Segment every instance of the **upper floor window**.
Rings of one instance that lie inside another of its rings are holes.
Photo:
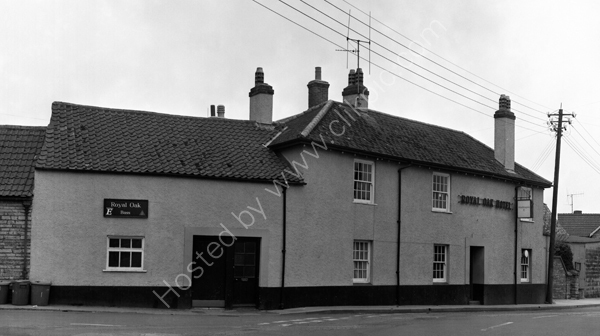
[[[364,203],[374,203],[374,163],[370,161],[356,160],[354,162],[354,201]]]
[[[449,212],[450,210],[449,198],[450,190],[450,176],[447,174],[433,172],[432,203],[432,210],[436,211],[440,211]]]

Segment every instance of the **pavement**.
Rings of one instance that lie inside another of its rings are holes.
[[[594,307],[600,306],[600,298],[588,298],[577,300],[555,300],[553,304],[530,304],[508,305],[421,305],[399,306],[347,306],[307,307],[278,310],[259,310],[252,308],[237,308],[233,309],[211,308],[196,308],[184,310],[166,309],[138,308],[92,306],[78,306],[58,305],[38,306],[26,305],[18,306],[10,304],[0,304],[0,310],[25,310],[98,313],[126,313],[149,314],[176,315],[244,316],[269,314],[274,315],[313,314],[362,314],[385,314],[414,313],[441,312],[522,311],[555,310]]]

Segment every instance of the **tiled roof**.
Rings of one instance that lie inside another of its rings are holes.
[[[33,194],[34,164],[36,157],[40,152],[43,143],[46,127],[13,126],[3,125],[0,128],[0,196],[5,197],[31,197]]]
[[[544,224],[543,227],[543,235],[550,236],[551,227],[551,223],[552,213],[548,206],[544,202],[543,206],[544,210],[543,219]],[[556,220],[555,237],[556,241],[568,241],[571,236],[562,226],[560,220]]]
[[[558,219],[569,234],[573,236],[588,237],[598,228],[600,227],[600,214],[593,214],[589,213],[587,214],[565,213],[558,213]]]
[[[282,178],[281,172],[289,166],[271,150],[263,146],[280,131],[274,126],[258,124],[256,122],[221,118],[203,118],[79,105],[55,101],[52,106],[52,118],[46,134],[46,139],[36,167],[42,169],[153,174],[229,179],[269,181]],[[291,176],[288,182],[301,182]]]
[[[579,243],[577,244],[586,243],[600,243],[600,239],[594,238],[583,237],[575,236],[569,236],[565,241],[565,242],[570,243]]]
[[[507,172],[502,164],[495,159],[493,149],[463,132],[395,116],[371,110],[365,111],[353,109],[339,102],[329,101],[296,117],[283,120],[278,123],[288,127],[269,145],[273,148],[278,148],[304,141],[313,141],[321,143],[321,135],[325,142],[333,148],[346,149],[375,156],[426,165],[435,166],[480,174],[504,179],[515,180],[545,187],[552,186],[550,182],[520,165],[515,163],[515,173]],[[342,125],[347,129],[342,136],[335,136],[331,131],[338,133],[342,132]]]

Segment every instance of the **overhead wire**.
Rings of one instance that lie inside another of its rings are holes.
[[[443,95],[425,87],[407,79],[383,67],[376,63],[371,62],[372,65],[394,76],[433,94],[478,113],[493,118],[493,116],[480,111],[446,96]],[[252,1],[275,14],[323,39],[338,47],[343,49],[344,47],[319,34],[295,21],[255,0]],[[283,3],[324,26],[336,33],[344,37],[346,37],[334,29],[320,22],[298,10],[281,0],[279,1]],[[482,103],[474,100],[459,93],[456,93],[470,100],[492,109],[493,108]],[[517,125],[515,126],[535,132],[537,131],[523,126]],[[358,55],[358,57],[366,61],[364,57]],[[535,126],[541,126],[534,123]]]
[[[495,108],[478,101],[467,96],[420,74],[402,65],[379,53],[368,48],[368,50],[390,62],[434,84],[454,93],[474,102],[494,110]],[[348,37],[333,28],[291,5],[282,0],[278,0],[282,3],[299,13],[345,38]],[[353,29],[341,22],[324,13],[318,9],[307,3],[303,0],[299,0],[302,2],[338,23],[344,27],[357,33],[366,38],[364,35],[357,32]],[[425,70],[434,74],[458,86],[493,102],[496,101],[481,95],[456,83],[434,73],[418,65],[417,65]],[[530,121],[520,118],[520,120],[543,128],[543,126]],[[396,53],[382,46],[384,49],[389,51],[400,57],[403,57]],[[541,120],[541,119],[530,115],[528,116]],[[374,44],[381,45],[373,41]],[[522,112],[527,115],[526,113]]]
[[[420,65],[374,41],[370,40],[372,43],[388,51],[414,65],[428,72],[468,91],[485,99],[495,102],[495,100],[480,94],[461,85],[438,74]],[[500,94],[451,70],[421,54],[418,55],[452,73],[486,90],[496,95]],[[386,37],[392,41],[412,51],[412,49],[393,39],[387,35],[372,27],[368,24],[348,13],[349,17],[353,18],[364,25]],[[346,25],[320,10],[302,0],[299,0],[302,2],[345,27]],[[540,118],[519,110],[513,108],[513,111],[518,112],[538,120],[545,120]],[[323,0],[343,13],[346,14],[344,10],[333,4],[327,0]],[[348,30],[358,34],[364,38],[368,37],[347,26]],[[538,110],[534,110],[543,114],[544,112]]]
[[[532,166],[532,169],[535,173],[541,167],[555,147],[555,142],[553,138],[551,138],[536,160]]]
[[[596,172],[600,175],[600,167],[597,166],[592,162],[582,153],[580,149],[575,146],[569,138],[564,138],[566,144],[586,163]]]
[[[542,107],[548,110],[549,108],[541,104],[534,102],[504,88],[485,79],[462,67],[448,60],[429,49],[423,46],[419,43],[401,33],[384,23],[374,18],[372,19],[387,28],[408,40],[420,46],[426,50],[447,62],[485,82],[523,99],[527,101]],[[398,42],[390,37],[386,34],[379,32],[381,34],[387,37],[391,40],[397,43],[439,66],[464,78],[464,77],[460,75],[432,60],[411,48],[404,45]],[[341,0],[343,1],[352,7],[356,9],[365,15],[369,14],[349,2],[345,0]],[[545,114],[545,112],[539,110],[520,103],[517,99],[516,103],[530,109],[540,113]],[[478,83],[474,82],[474,84],[479,85]],[[325,1],[329,3],[329,1],[325,0]],[[466,78],[465,79],[472,81]],[[499,93],[494,92],[495,94]]]

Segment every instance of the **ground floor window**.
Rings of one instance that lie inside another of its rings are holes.
[[[529,282],[530,280],[530,266],[531,250],[529,249],[522,249],[521,260],[521,282]]]
[[[117,271],[138,271],[143,270],[144,242],[144,237],[121,237],[109,236],[107,240],[107,265],[106,270]]]
[[[448,245],[434,245],[434,250],[433,273],[433,282],[447,282],[447,261]]]
[[[353,282],[358,283],[368,283],[370,280],[370,261],[371,255],[370,251],[371,247],[371,243],[368,241],[354,241],[353,254],[354,269]]]

